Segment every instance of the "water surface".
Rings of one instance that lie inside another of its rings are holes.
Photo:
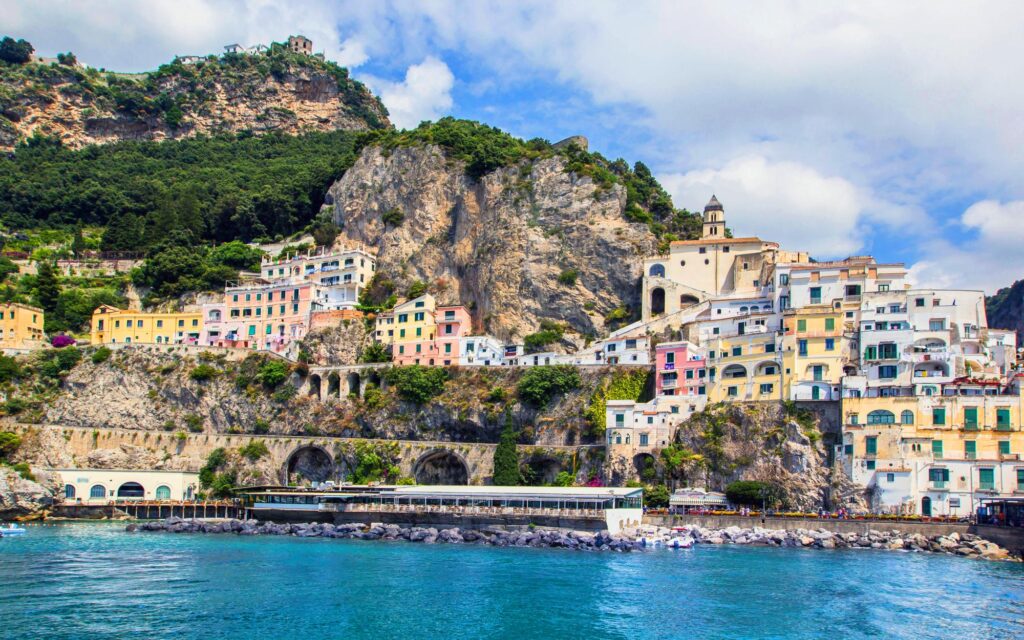
[[[0,638],[159,638],[575,638],[937,638],[1024,638],[1024,566],[930,555],[864,550],[835,551],[746,547],[704,547],[683,551],[660,550],[633,554],[443,545],[196,534],[125,533],[120,525],[77,523],[30,527],[27,536],[0,540]]]

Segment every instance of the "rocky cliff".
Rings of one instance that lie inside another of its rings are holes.
[[[1018,344],[1022,344],[1024,337],[1024,280],[1015,281],[1011,286],[1000,289],[993,296],[986,298],[986,307],[988,326],[994,328],[1014,330],[1017,334]]]
[[[24,478],[18,473],[9,467],[0,465],[0,521],[21,518],[30,517],[51,506],[61,487],[55,475],[52,476],[44,472],[37,472],[37,476],[32,479]]]
[[[470,307],[476,328],[508,341],[535,332],[541,319],[564,321],[578,333],[566,336],[580,346],[584,336],[604,333],[604,316],[618,307],[639,307],[640,258],[656,251],[657,240],[646,225],[626,220],[627,192],[622,184],[598,184],[592,177],[573,172],[562,154],[523,160],[475,178],[468,174],[465,161],[450,157],[437,145],[414,145],[387,150],[378,146],[367,147],[352,168],[328,191],[327,204],[342,232],[342,242],[369,246],[378,252],[378,278],[391,282],[399,296],[415,281],[426,282],[442,303],[461,303]]]
[[[21,65],[0,63],[0,149],[10,149],[19,141],[37,134],[54,137],[70,148],[122,140],[163,140],[206,134],[241,131],[298,133],[304,131],[359,130],[389,126],[386,108],[362,84],[349,78],[345,69],[316,58],[276,50],[268,54],[211,56],[195,64],[172,63],[147,74],[121,74],[56,64],[29,63]]]

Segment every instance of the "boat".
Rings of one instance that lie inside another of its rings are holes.
[[[27,532],[24,528],[18,527],[14,525],[9,525],[5,527],[0,526],[0,537],[7,537],[12,536],[23,535]]]
[[[673,537],[668,541],[667,546],[674,549],[687,549],[692,547],[694,543],[693,539],[687,535],[683,537]]]

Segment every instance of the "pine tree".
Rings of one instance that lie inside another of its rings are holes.
[[[505,426],[494,454],[493,484],[501,486],[513,486],[521,484],[522,478],[519,466],[518,452],[516,446],[518,434],[515,430],[510,413],[506,415]]]
[[[47,261],[40,263],[37,274],[36,289],[36,296],[38,304],[45,312],[50,313],[56,309],[57,303],[60,293],[60,287],[58,281],[57,273],[53,263]]]
[[[84,239],[82,227],[80,225],[76,227],[75,234],[71,246],[71,251],[75,258],[80,258],[86,248],[86,244]]]

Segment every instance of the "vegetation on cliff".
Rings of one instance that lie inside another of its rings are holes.
[[[989,327],[1013,330],[1017,333],[1018,345],[1024,340],[1024,280],[1018,280],[1008,287],[1001,288],[993,295],[986,298],[986,310]]]

